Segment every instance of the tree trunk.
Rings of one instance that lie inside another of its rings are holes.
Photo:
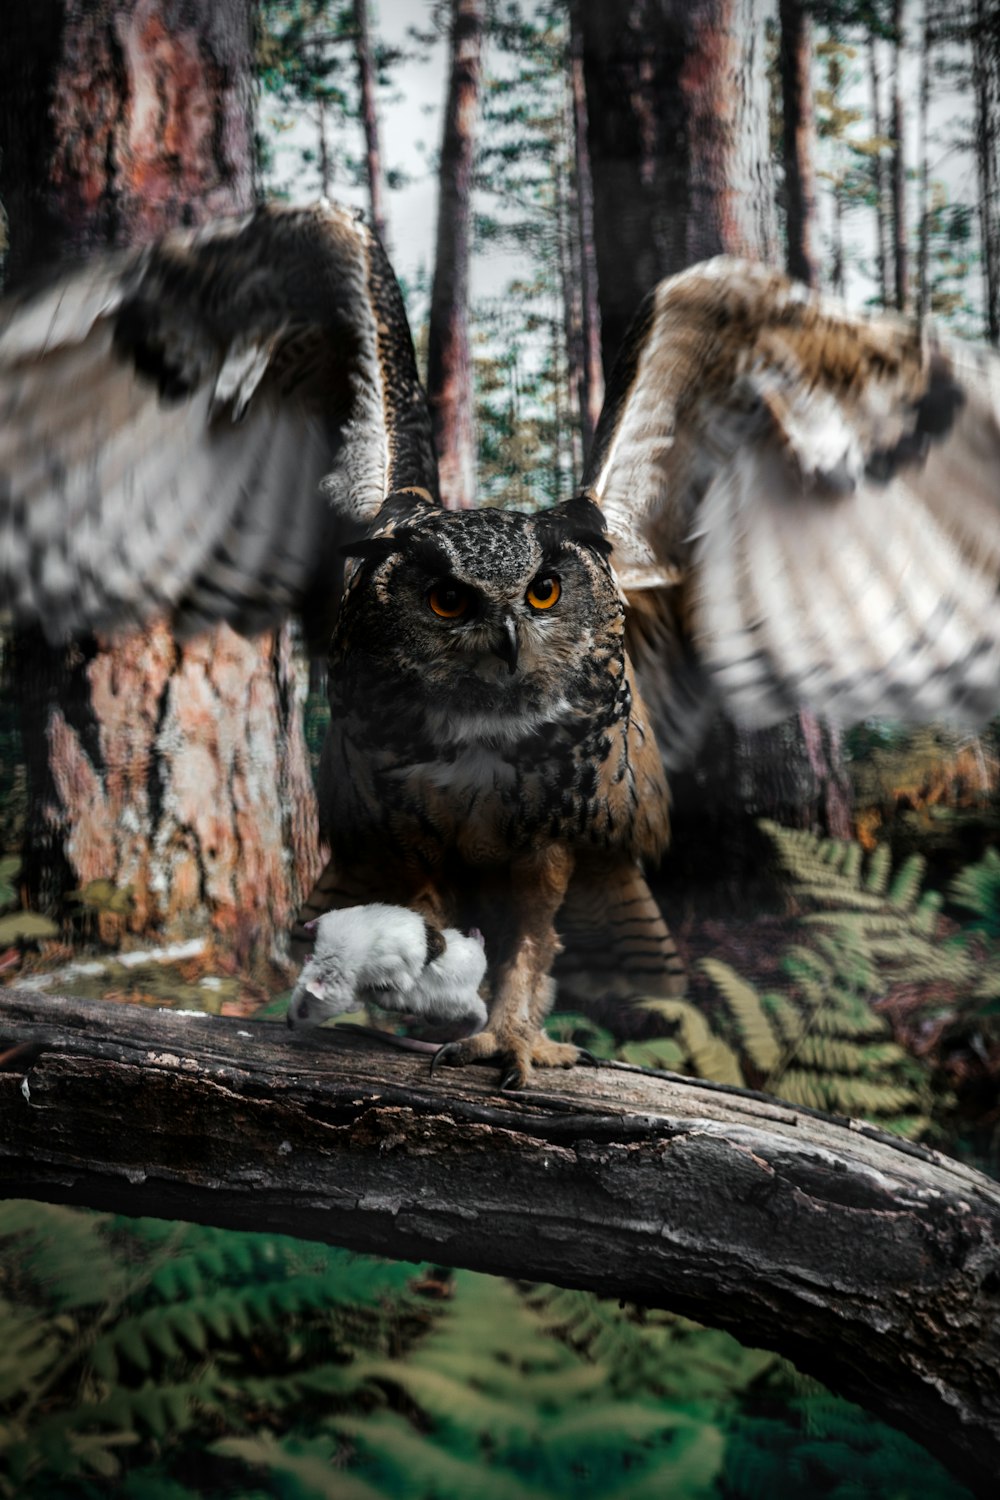
[[[892,153],[891,164],[893,243],[895,305],[898,310],[905,311],[909,304],[907,219],[906,212],[905,126],[903,97],[902,62],[904,40],[903,17],[903,0],[894,0],[892,21],[893,33]]]
[[[494,1073],[474,1067],[428,1077],[426,1062],[333,1030],[290,1035],[279,1025],[43,998],[23,990],[6,992],[0,1027],[7,1071],[0,1071],[0,1197],[37,1197],[109,1210],[294,1234],[368,1252],[592,1289],[603,1295],[675,1310],[781,1352],[928,1446],[965,1482],[992,1498],[1000,1459],[1000,1187],[971,1169],[855,1121],[835,1119],[745,1091],[613,1064],[538,1077],[536,1090],[496,1094]]]
[[[571,201],[572,183],[568,173],[556,170],[553,181],[555,219],[556,253],[562,311],[561,341],[554,328],[552,359],[555,379],[556,466],[561,482],[554,492],[557,497],[562,494],[562,477],[568,477],[572,488],[577,485],[582,468],[583,444],[581,439],[582,421],[579,399],[583,384],[583,352],[581,295],[578,277],[575,273],[578,263],[576,237],[573,232],[575,205]]]
[[[318,145],[320,189],[321,197],[331,197],[333,187],[334,167],[329,145],[329,123],[328,118],[329,110],[328,101],[321,95],[316,104],[316,118]]]
[[[731,253],[772,260],[777,239],[767,134],[766,75],[762,20],[756,0],[638,0],[631,7],[582,5],[581,26],[595,210],[594,220],[604,366],[609,369],[642,297],[659,279],[709,255]]]
[[[843,297],[845,292],[845,267],[843,195],[843,183],[838,180],[832,184],[833,211],[832,260],[830,272],[830,285],[833,292],[839,297]]]
[[[886,202],[886,177],[883,151],[880,145],[872,154],[872,172],[876,229],[876,270],[881,306],[890,306],[888,237]],[[881,141],[884,136],[884,122],[882,114],[877,42],[874,32],[869,32],[867,44],[872,130],[876,140]]]
[[[919,97],[918,112],[919,148],[918,264],[917,275],[917,317],[922,326],[930,311],[929,260],[930,212],[930,171],[928,134],[929,126],[931,33],[930,0],[924,0],[924,9],[921,42]]]
[[[439,464],[441,497],[446,506],[459,509],[473,504],[475,483],[475,445],[472,373],[468,331],[468,293],[472,178],[475,149],[475,128],[480,72],[480,51],[483,26],[483,0],[452,0],[450,79],[441,152],[438,224],[428,340],[428,395]]]
[[[605,365],[617,352],[642,295],[660,279],[706,256],[725,253],[773,261],[777,242],[768,135],[766,63],[761,8],[754,0],[637,0],[631,7],[581,6],[581,18],[595,201],[595,227]],[[700,755],[697,768],[674,777],[674,847],[663,874],[680,896],[692,870],[717,882],[728,858],[737,884],[752,876],[757,844],[748,820],[764,816],[843,831],[847,789],[833,738],[822,756],[819,728],[803,723],[791,738],[783,729],[742,735],[721,721]],[[804,151],[809,127],[804,114],[798,125]],[[707,842],[707,829],[719,830],[720,843]]]
[[[989,0],[975,0],[971,42],[973,83],[976,105],[976,128],[975,139],[978,187],[981,261],[983,275],[985,335],[992,345],[1000,344],[1000,219],[997,201],[996,124],[997,92],[995,75],[997,38],[991,38],[988,20]]]
[[[101,879],[132,897],[130,912],[104,911],[98,920],[106,941],[154,930],[169,938],[209,926],[243,964],[263,965],[289,923],[316,867],[316,807],[300,725],[288,634],[247,642],[224,628],[181,645],[161,626],[114,643],[83,642],[67,653],[50,651],[37,633],[21,635],[14,647],[14,688],[21,702],[31,798],[23,879],[33,904],[57,907],[67,891]],[[252,200],[250,84],[253,15],[246,0],[204,7],[190,0],[167,7],[152,0],[120,0],[97,8],[74,0],[64,6],[17,7],[9,20],[0,73],[5,198],[11,209],[12,270],[20,275],[60,252],[81,255],[100,246],[141,243],[170,227],[248,208]]]
[[[819,285],[815,244],[815,210],[816,198],[813,147],[815,131],[811,77],[812,49],[812,23],[800,0],[780,0],[780,69],[782,90],[784,187],[787,235],[787,266],[789,274],[811,286]]]
[[[388,247],[387,224],[383,193],[383,179],[374,75],[368,26],[368,13],[367,0],[354,0],[355,44],[362,118],[366,144],[366,173],[369,189],[372,227],[384,247]]]
[[[604,375],[601,356],[601,336],[594,226],[594,193],[589,150],[587,104],[584,74],[581,0],[569,0],[570,41],[569,68],[573,121],[575,204],[577,218],[576,267],[579,288],[581,357],[578,382],[578,396],[584,457],[589,449],[604,400]]]

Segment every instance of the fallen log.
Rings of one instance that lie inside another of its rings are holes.
[[[686,1314],[780,1353],[921,1441],[977,1493],[994,1495],[1000,1467],[1000,1186],[961,1164],[855,1121],[832,1118],[743,1090],[617,1065],[537,1075],[532,1091],[499,1095],[496,1069],[428,1070],[426,1061],[337,1029],[293,1035],[270,1023],[87,1002],[10,989],[0,995],[0,1194],[249,1229],[279,1231],[368,1252],[556,1283]]]

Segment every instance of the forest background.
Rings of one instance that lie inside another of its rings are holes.
[[[958,4],[643,3],[368,5],[301,2],[261,6],[246,59],[256,105],[235,209],[259,195],[355,201],[384,236],[400,277],[432,403],[449,501],[540,506],[571,492],[629,316],[655,280],[720,250],[762,258],[861,306],[934,314],[965,335],[1000,341],[999,7],[987,0]],[[610,1307],[582,1294],[366,1261],[285,1240],[5,1204],[0,1222],[0,1481],[10,1495],[454,1494],[737,1495],[964,1493],[913,1447],[781,1363],[673,1317]],[[841,736],[803,716],[769,737],[715,730],[712,766],[676,784],[677,844],[659,885],[693,977],[688,1000],[650,1006],[648,1035],[624,1043],[594,1018],[563,1010],[551,1024],[599,1052],[774,1091],[795,1102],[861,1116],[967,1154],[996,1174],[1000,1115],[1000,857],[997,853],[997,732],[973,736],[941,726],[914,734],[874,721]],[[39,674],[38,642],[6,644],[10,699],[2,724],[0,963],[8,980],[137,1002],[258,1014],[289,979],[272,952],[315,854],[310,780],[324,723],[323,667],[289,633],[250,649],[224,634],[208,649],[218,700],[200,722],[202,756],[223,755],[212,726],[260,682],[293,684],[302,720],[264,719],[247,731],[279,745],[275,779],[250,793],[287,806],[257,821],[256,853],[292,848],[302,857],[246,860],[246,834],[218,839],[210,859],[195,815],[179,841],[136,787],[184,778],[183,756],[149,733],[117,767],[107,745],[157,660],[160,698],[182,722],[191,655],[154,634],[141,660],[97,643]],[[101,224],[45,173],[50,221],[38,217],[39,179],[22,172],[10,134],[4,161],[11,286],[38,260],[153,233],[177,207],[120,205]],[[167,29],[168,7],[143,1],[104,8]],[[142,837],[122,840],[122,807],[137,807]],[[237,802],[239,750],[218,781]],[[25,678],[52,682],[25,703]],[[100,684],[116,678],[114,714]]]

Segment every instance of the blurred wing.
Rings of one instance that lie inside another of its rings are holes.
[[[714,701],[746,727],[764,726],[803,706],[846,724],[870,716],[916,721],[943,718],[979,723],[1000,711],[1000,362],[994,353],[924,334],[901,319],[865,320],[761,267],[720,258],[662,283],[644,304],[613,374],[584,482],[603,508],[615,546],[613,561],[630,603],[630,646],[668,760],[681,764],[697,745],[701,722]]]
[[[144,250],[102,257],[39,291],[0,306],[0,621],[39,622],[54,641],[78,630],[118,628],[165,612],[187,631],[224,618],[242,630],[261,629],[314,594],[336,597],[341,571],[338,544],[361,531],[389,491],[411,485],[437,494],[429,419],[398,287],[378,242],[347,210],[325,205],[299,210],[264,206],[247,217],[170,235]]]

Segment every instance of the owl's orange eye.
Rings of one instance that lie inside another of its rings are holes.
[[[561,592],[561,586],[557,577],[550,575],[538,576],[529,587],[526,594],[527,601],[532,608],[538,610],[546,610],[551,608],[559,599]]]
[[[461,617],[468,611],[471,601],[471,596],[468,590],[457,584],[444,583],[433,587],[428,596],[428,604],[436,615],[444,619],[456,619]]]

